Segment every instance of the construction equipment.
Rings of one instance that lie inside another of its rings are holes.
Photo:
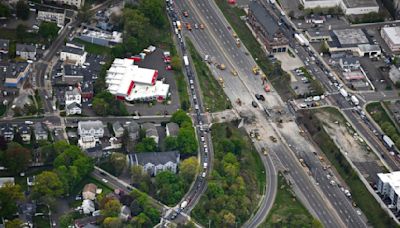
[[[260,68],[258,66],[254,66],[252,69],[253,74],[258,75],[260,72]]]
[[[236,44],[239,49],[241,45],[240,40],[238,37],[236,40]]]
[[[221,70],[225,70],[226,68],[227,67],[223,64],[217,64],[217,68]]]

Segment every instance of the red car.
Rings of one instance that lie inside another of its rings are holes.
[[[164,68],[167,70],[172,70],[172,66],[170,65],[168,65]]]
[[[171,57],[165,57],[164,60],[165,63],[169,63],[171,61]]]

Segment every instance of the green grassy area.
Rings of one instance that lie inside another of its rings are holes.
[[[309,93],[304,96],[312,96],[323,95],[324,91],[324,89],[320,81],[316,80],[305,67],[301,67],[300,70],[302,70],[304,73],[304,77],[305,77],[309,80],[311,85],[311,89],[310,93]]]
[[[297,198],[281,173],[279,173],[278,178],[278,189],[274,204],[270,211],[268,216],[264,222],[259,226],[264,228],[271,227],[323,227],[316,225],[321,223],[313,217]]]
[[[377,227],[398,227],[397,225],[381,207],[379,204],[371,194],[363,183],[359,178],[357,174],[352,168],[334,142],[324,129],[323,129],[321,121],[312,112],[304,111],[304,117],[299,119],[306,127],[312,136],[313,139],[321,149],[329,160],[349,187],[352,194],[352,198],[358,206],[365,214],[372,226]]]
[[[186,38],[186,42],[196,70],[204,100],[204,105],[208,111],[213,112],[222,111],[231,108],[231,104],[228,98],[224,92],[223,89],[216,79],[213,76],[210,70],[199,54],[190,40]]]
[[[213,170],[208,182],[208,187],[205,194],[201,198],[201,199],[192,212],[192,217],[197,220],[200,224],[207,225],[210,223],[211,227],[232,227],[236,225],[240,228],[256,209],[265,185],[265,171],[261,159],[252,144],[246,133],[241,129],[237,129],[236,123],[226,123],[224,124],[214,124],[212,128],[212,137],[214,151]],[[227,220],[228,216],[231,219]]]
[[[0,32],[2,40],[3,39],[7,39],[13,41],[22,41],[26,43],[39,43],[40,39],[40,37],[36,34],[38,33],[30,33],[26,32],[24,33],[24,37],[18,37],[18,36],[15,29],[4,28],[0,28]]]
[[[267,78],[272,84],[282,98],[282,99],[286,100],[294,97],[295,95],[294,91],[290,88],[290,77],[287,73],[282,70],[279,62],[272,63],[267,57],[266,53],[264,51],[260,46],[256,39],[252,34],[250,30],[246,25],[244,21],[239,18],[246,15],[243,9],[229,5],[227,0],[216,0],[217,5],[221,10],[228,21],[243,43],[247,48],[252,56],[265,74],[266,74]]]
[[[98,55],[109,56],[111,55],[111,48],[102,46],[95,44],[89,43],[91,42],[84,41],[78,38],[74,38],[76,39],[72,40],[78,43],[83,44],[85,47],[85,51],[87,51],[89,53]]]
[[[95,184],[98,187],[96,188],[101,188],[104,194],[109,194],[107,193],[113,192],[113,189],[109,187],[104,183],[90,176],[88,176],[75,186],[73,190],[71,191],[71,195],[74,196],[78,195],[86,184],[91,183]]]

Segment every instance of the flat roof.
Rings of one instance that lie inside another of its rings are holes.
[[[370,7],[378,7],[376,0],[341,0],[345,5],[348,8],[353,8]]]
[[[368,44],[369,42],[368,37],[367,39],[366,35],[362,29],[342,29],[340,30],[333,30],[333,33],[337,38],[339,42],[342,46],[349,45]]]
[[[63,52],[75,54],[79,55],[83,55],[84,54],[84,50],[82,50],[82,49],[69,46],[63,46],[62,51]]]
[[[145,84],[150,85],[154,84],[155,80],[157,76],[157,71],[152,69],[142,68],[134,64],[134,60],[130,59],[115,59],[112,65],[108,71],[107,70],[107,75],[106,79],[107,83],[112,84],[119,84],[121,81],[126,80],[133,81],[137,84]]]
[[[400,27],[385,27],[381,29],[383,30],[383,31],[390,40],[394,45],[400,45]]]
[[[20,73],[26,71],[24,70],[28,67],[29,63],[25,62],[20,62],[18,63],[10,63],[0,64],[0,78],[18,78]]]
[[[309,36],[313,37],[328,36],[330,36],[330,32],[327,30],[309,30],[306,32]]]

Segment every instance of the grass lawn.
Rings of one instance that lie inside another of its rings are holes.
[[[188,93],[187,84],[185,78],[185,77],[182,71],[174,71],[175,76],[177,85],[177,88],[179,96],[181,107],[182,109],[186,111],[188,110],[190,106],[190,102]]]
[[[315,115],[309,113],[305,115],[304,119],[309,119],[309,116],[312,115],[312,119],[308,121],[302,121],[311,134],[313,139],[321,149],[332,164],[349,187],[352,193],[352,197],[358,206],[365,214],[372,226],[377,227],[398,227],[394,221],[389,216],[380,206],[379,204],[369,192],[366,187],[355,172],[337,147],[335,143],[322,127],[322,124]]]
[[[286,181],[280,172],[278,178],[278,189],[274,204],[266,220],[262,223],[260,227],[314,227],[316,223],[319,223],[319,221],[313,218],[313,217],[297,198],[293,192],[291,188],[286,182]]]
[[[72,40],[81,44],[85,45],[85,51],[87,51],[89,53],[98,55],[109,56],[111,55],[111,48],[102,46],[95,44],[93,44],[89,42],[84,41],[78,38],[74,38],[76,39]]]
[[[104,194],[107,194],[113,191],[113,189],[109,187],[102,182],[97,180],[90,176],[88,176],[75,186],[75,187],[71,192],[71,197],[72,195],[75,199],[75,196],[82,192],[84,186],[89,183],[92,183],[96,185],[98,187],[96,188],[101,188]]]
[[[286,100],[294,97],[294,93],[290,86],[290,76],[286,72],[282,71],[279,63],[273,63],[268,59],[266,54],[256,39],[252,34],[250,30],[246,25],[244,21],[240,19],[240,16],[245,16],[245,13],[243,9],[229,5],[227,0],[216,0],[217,5],[221,10],[228,21],[242,42],[247,48],[254,59],[257,59],[257,63],[265,74],[267,75],[267,78],[272,84],[282,98],[282,99]]]
[[[210,70],[199,54],[190,40],[186,39],[188,46],[197,74],[202,92],[205,105],[206,109],[211,112],[223,111],[223,110],[231,108],[231,104],[228,98],[224,92],[221,86],[213,76]]]

